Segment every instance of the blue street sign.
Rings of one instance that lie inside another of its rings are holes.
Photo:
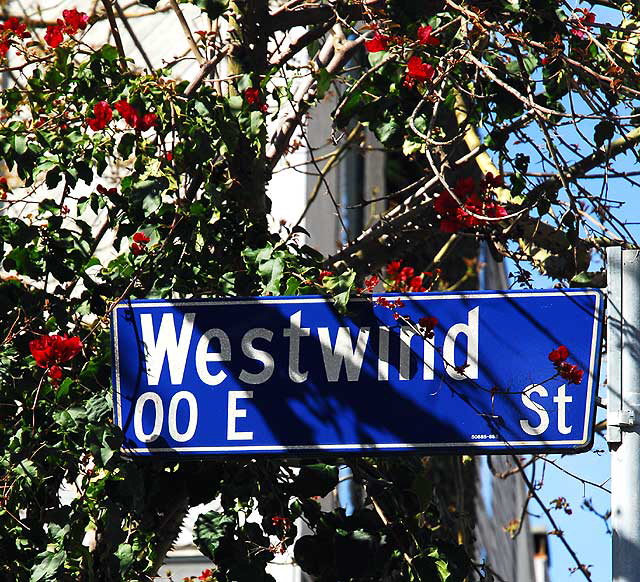
[[[126,454],[263,454],[289,456],[302,454],[398,452],[493,453],[585,450],[592,445],[604,299],[596,289],[515,292],[423,293],[404,296],[384,295],[352,300],[347,317],[338,315],[326,298],[311,296],[178,301],[140,300],[119,303],[112,314],[113,374],[115,421],[124,430]],[[554,351],[555,364],[548,357]]]

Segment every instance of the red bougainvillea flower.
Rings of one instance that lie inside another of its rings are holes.
[[[387,276],[385,283],[385,287],[387,291],[413,292],[420,292],[425,291],[423,284],[424,273],[417,273],[413,267],[408,266],[402,267],[402,260],[395,260],[388,263],[386,268]]]
[[[425,316],[419,319],[418,323],[423,329],[424,327],[426,337],[430,338],[434,338],[434,330],[437,325],[439,321],[438,318],[431,316]]]
[[[5,57],[11,46],[15,37],[22,39],[31,36],[29,32],[26,31],[26,24],[21,22],[17,17],[10,17],[5,22],[0,25],[0,57]]]
[[[372,275],[372,276],[367,278],[364,280],[365,288],[364,290],[369,293],[373,292],[374,288],[379,284],[380,280],[380,278],[376,275]]]
[[[582,40],[586,36],[586,32],[595,22],[595,14],[586,9],[576,9],[584,14],[576,21],[576,26],[570,30],[571,34],[572,34]]]
[[[142,232],[136,232],[132,238],[131,251],[134,256],[138,256],[147,252],[146,244],[150,242],[150,238],[146,234]]]
[[[373,37],[369,40],[365,41],[365,47],[367,51],[373,53],[387,50],[390,41],[390,37],[379,33],[378,31],[375,31]]]
[[[376,305],[390,309],[398,309],[404,307],[404,303],[401,299],[393,300],[389,300],[384,297],[380,297],[376,299]]]
[[[252,104],[259,103],[260,99],[260,92],[258,88],[247,88],[244,92],[244,98],[248,104]]]
[[[120,100],[113,104],[114,107],[122,117],[129,125],[134,126],[136,121],[137,116],[137,112],[134,107],[129,104],[126,100]]]
[[[483,223],[482,215],[488,218],[502,218],[507,216],[506,209],[491,199],[491,189],[502,184],[502,177],[487,174],[481,184],[480,191],[476,192],[475,184],[473,178],[463,178],[459,179],[453,189],[453,195],[448,192],[442,192],[434,199],[434,210],[441,216],[440,230],[449,233],[455,233],[462,229],[477,227]]]
[[[141,232],[136,232],[133,236],[132,238],[134,242],[141,244],[146,244],[150,242],[150,239],[145,233]]]
[[[318,283],[322,284],[325,277],[333,276],[335,272],[328,270],[320,270],[317,280],[318,280]]]
[[[157,115],[153,113],[146,113],[142,116],[142,120],[134,127],[140,131],[146,131],[151,128],[156,126],[157,122]]]
[[[388,276],[392,277],[397,274],[400,270],[402,261],[400,260],[395,260],[388,263],[386,268]]]
[[[549,353],[548,358],[553,364],[559,364],[565,361],[569,356],[569,352],[567,346],[562,345],[557,348],[553,350]]]
[[[458,197],[465,198],[472,195],[475,191],[475,183],[472,177],[465,177],[459,179],[453,189],[454,192]]]
[[[45,41],[47,45],[53,48],[57,47],[62,43],[64,39],[63,35],[63,31],[65,27],[64,21],[58,19],[58,24],[52,25],[48,25],[46,30],[45,37]]]
[[[112,109],[106,101],[100,101],[93,106],[94,118],[87,119],[87,123],[92,130],[96,131],[104,129],[111,120],[113,116]]]
[[[558,367],[558,371],[560,376],[565,379],[570,383],[579,384],[583,381],[584,371],[577,366],[570,364],[567,362],[562,362]]]
[[[201,572],[200,576],[198,576],[198,580],[205,581],[209,580],[212,577],[213,573],[211,569],[206,569]]]
[[[276,516],[272,517],[272,524],[277,527],[277,526],[281,526],[286,530],[290,529],[291,527],[291,522],[290,518],[282,516]]]
[[[400,270],[400,271],[398,275],[398,279],[403,282],[407,282],[410,279],[414,277],[415,273],[415,271],[413,267],[405,267]]]
[[[485,192],[490,189],[499,188],[504,186],[504,178],[500,175],[495,176],[489,171],[481,181],[481,189]]]
[[[119,100],[114,105],[114,107],[126,122],[129,125],[138,131],[143,132],[153,127],[157,124],[157,116],[153,113],[146,113],[142,115],[139,111],[125,100]]]
[[[548,359],[553,363],[561,377],[571,383],[576,384],[581,384],[585,372],[577,366],[569,363],[566,361],[569,356],[569,351],[567,347],[562,345],[548,353]]]
[[[4,31],[9,32],[16,36],[20,38],[26,38],[32,36],[26,29],[26,23],[21,22],[17,17],[10,17],[3,23],[2,27]]]
[[[78,336],[69,337],[65,334],[61,335],[53,334],[51,335],[43,335],[29,343],[30,351],[38,366],[47,369],[65,362],[69,361],[77,355],[82,350],[82,342]]]
[[[255,105],[257,109],[265,113],[267,112],[268,108],[267,104],[262,102],[259,88],[247,88],[243,93],[244,98],[248,105]]]
[[[63,375],[63,370],[59,366],[55,365],[53,366],[52,366],[48,369],[47,374],[53,381],[57,382],[62,379]]]
[[[423,286],[423,277],[420,275],[412,277],[408,282],[407,287],[408,292],[422,292],[426,290]]]
[[[99,184],[96,188],[97,192],[102,195],[108,197],[113,196],[117,194],[117,189],[118,188],[114,187],[108,189],[103,186]]]
[[[436,46],[440,44],[440,40],[437,38],[432,36],[432,30],[433,30],[431,26],[422,26],[418,28],[417,35],[418,41],[421,45],[428,46]]]
[[[406,86],[412,86],[416,82],[422,82],[432,80],[435,74],[435,69],[431,64],[423,62],[421,58],[417,56],[412,56],[407,63],[407,68],[405,82]]]
[[[65,10],[63,12],[63,17],[65,25],[65,32],[70,35],[74,35],[80,30],[84,30],[86,29],[89,18],[87,14],[83,12],[79,12],[75,9]]]

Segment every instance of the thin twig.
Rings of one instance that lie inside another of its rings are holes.
[[[559,528],[550,511],[539,496],[535,488],[525,472],[524,467],[517,456],[513,455],[512,458],[520,470],[520,474],[526,485],[530,493],[535,499],[551,524],[554,530],[554,534],[558,537],[576,564],[577,566],[577,571],[581,572],[587,580],[591,580],[590,574],[583,563],[579,559],[577,555],[566,539],[561,529]]]
[[[130,37],[146,64],[150,74],[154,69],[153,65],[150,60],[140,41],[129,23],[128,18],[120,6],[117,0],[113,0],[113,4],[119,17]]]

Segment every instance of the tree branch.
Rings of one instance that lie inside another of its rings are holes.
[[[118,52],[120,59],[120,66],[125,73],[128,69],[126,61],[126,56],[120,34],[112,8],[111,0],[101,0],[105,9],[110,26]]]
[[[317,82],[315,77],[310,77],[299,86],[293,98],[290,110],[284,116],[269,140],[266,157],[268,170],[270,173],[285,152],[291,138],[296,129],[300,125],[316,96]],[[348,41],[338,48],[334,48],[334,40],[332,37],[327,40],[315,59],[315,64],[319,67],[325,67],[329,74],[336,74],[351,58],[354,52],[365,40],[361,37],[352,41]]]
[[[179,21],[187,41],[192,52],[198,63],[202,65],[205,61],[205,59],[198,47],[193,36],[190,28],[176,0],[169,0],[171,6]]]
[[[268,28],[270,32],[279,31],[284,31],[297,26],[304,26],[319,25],[334,19],[337,13],[343,19],[354,21],[363,20],[378,8],[384,6],[383,0],[365,0],[360,4],[352,4],[344,5],[340,2],[291,10],[279,11],[271,14],[268,23]]]

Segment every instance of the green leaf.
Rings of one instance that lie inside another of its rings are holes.
[[[215,553],[223,539],[232,528],[235,523],[233,518],[223,513],[213,511],[199,515],[194,527],[194,540],[196,545],[204,555],[213,560],[215,559]]]
[[[122,137],[117,147],[118,152],[122,157],[124,159],[128,159],[131,155],[133,151],[135,144],[135,135],[132,133],[125,133]]]
[[[317,78],[317,96],[319,100],[323,99],[326,92],[329,88],[331,84],[332,78],[331,74],[323,67],[318,71]]]
[[[83,180],[87,185],[91,185],[93,181],[93,172],[90,166],[84,161],[79,161],[75,167],[79,178]]]
[[[293,494],[299,497],[311,497],[318,496],[322,497],[326,495],[334,489],[338,482],[338,466],[317,463],[319,464],[304,465],[292,484],[292,490]]]
[[[340,314],[344,314],[346,311],[347,305],[354,288],[356,273],[351,268],[346,271],[338,275],[325,277],[323,280],[323,286],[333,292],[333,301],[336,308]]]
[[[232,110],[241,110],[244,103],[243,97],[236,95],[235,96],[231,96],[228,100],[229,106]]]
[[[284,271],[285,264],[283,259],[279,257],[276,257],[265,262],[260,265],[259,272],[263,279],[268,279],[265,289],[266,292],[275,295],[280,294],[280,284]]]
[[[286,281],[286,286],[285,295],[296,295],[298,289],[300,285],[301,281],[295,277],[291,277]]]
[[[101,56],[108,62],[115,62],[119,56],[117,48],[109,44],[106,44],[101,47],[100,52]],[[144,4],[151,7],[151,8],[155,8],[155,4],[153,7],[150,3],[142,2]]]
[[[615,128],[613,123],[609,121],[603,120],[597,124],[594,128],[594,140],[597,147],[599,148],[612,139],[614,135],[614,130]]]
[[[18,155],[22,155],[26,152],[27,148],[27,137],[21,134],[17,134],[13,136],[13,146],[15,151]]]
[[[335,117],[335,122],[338,128],[344,128],[355,114],[355,112],[363,106],[363,100],[362,91],[351,91],[346,100],[339,105],[339,109],[340,111],[339,116]]]
[[[351,292],[350,290],[337,294],[333,296],[333,302],[339,314],[345,314],[347,310],[347,306],[350,298]]]
[[[393,118],[391,118],[372,128],[374,132],[380,142],[385,145],[391,147],[397,145],[403,138],[403,127]]]
[[[578,287],[596,287],[598,288],[606,286],[606,273],[602,271],[595,272],[587,271],[583,271],[575,275],[571,280],[571,285]]]
[[[194,3],[207,13],[208,17],[213,20],[217,19],[220,16],[227,10],[228,6],[228,0],[195,0]]]
[[[67,555],[65,551],[63,550],[54,553],[50,552],[45,552],[37,556],[43,558],[41,562],[37,563],[34,567],[30,578],[30,582],[36,582],[56,579],[56,574],[59,568],[64,564]]]
[[[264,114],[260,111],[252,111],[250,114],[250,134],[256,137],[260,135],[261,130],[264,125]]]

